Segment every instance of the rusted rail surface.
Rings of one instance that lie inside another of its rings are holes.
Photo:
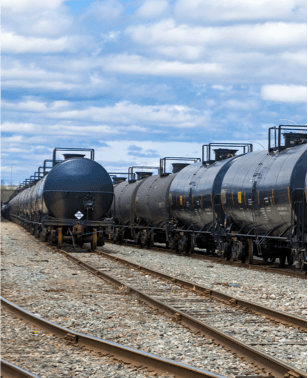
[[[286,270],[282,268],[278,268],[269,266],[265,266],[256,264],[247,264],[235,261],[231,261],[223,259],[220,257],[210,256],[202,254],[198,254],[194,253],[196,254],[186,255],[193,259],[204,260],[215,262],[224,265],[229,265],[238,267],[246,269],[259,270],[257,271],[268,272],[298,278],[307,279],[307,271],[304,272],[296,270]],[[147,248],[147,249],[159,252],[173,254],[177,254],[169,249],[163,247],[155,246],[151,247],[153,248]],[[129,246],[131,248],[138,249],[141,248],[134,243],[135,242],[130,241],[126,241],[121,245],[125,246]],[[113,244],[113,242],[106,239],[104,243]]]
[[[70,343],[80,346],[86,347],[88,349],[99,351],[121,359],[122,361],[130,363],[138,367],[154,371],[161,374],[168,372],[180,378],[225,378],[225,377],[197,368],[184,364],[170,360],[145,352],[110,341],[105,340],[77,332],[72,331],[33,314],[19,307],[0,296],[1,300],[1,305],[14,314],[42,329],[57,336],[65,339]],[[20,377],[38,377],[34,375],[21,375]],[[16,375],[6,377],[19,377]]]
[[[102,256],[123,264],[138,270],[152,275],[183,287],[192,290],[196,293],[200,293],[204,295],[208,295],[215,299],[224,301],[231,305],[237,305],[244,308],[263,315],[276,321],[282,322],[282,323],[300,328],[307,331],[307,320],[299,317],[294,316],[262,306],[257,304],[234,297],[205,287],[194,283],[176,278],[154,270],[129,261],[124,259],[96,249],[95,252]]]
[[[41,378],[37,375],[29,372],[22,368],[7,361],[3,359],[0,360],[1,364],[1,377],[6,378]]]
[[[150,306],[169,316],[174,320],[180,322],[191,330],[196,331],[214,340],[214,342],[225,347],[226,349],[234,352],[239,356],[243,357],[248,361],[255,364],[261,368],[263,368],[270,372],[275,376],[280,378],[289,376],[299,378],[306,378],[308,374],[304,371],[299,369],[295,369],[287,364],[243,343],[236,339],[227,335],[213,327],[203,322],[162,302],[157,300],[142,292],[101,271],[79,259],[64,250],[58,250],[54,247],[54,251],[58,251],[67,257],[67,258],[96,275],[98,277],[120,288],[125,288],[127,293],[137,295],[139,300],[146,303]]]

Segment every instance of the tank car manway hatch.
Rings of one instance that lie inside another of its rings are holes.
[[[37,172],[23,183],[15,192],[9,200],[7,212],[8,217],[20,223],[36,236],[49,241],[52,245],[57,244],[59,248],[64,240],[70,240],[75,244],[81,245],[85,242],[90,242],[93,248],[103,244],[103,230],[111,230],[112,221],[104,218],[113,200],[113,188],[111,180],[105,169],[94,160],[94,149],[70,148],[54,148],[52,160],[45,160],[43,166],[40,166]],[[64,161],[56,158],[60,151],[64,153]],[[89,153],[91,158],[87,158],[81,152]]]

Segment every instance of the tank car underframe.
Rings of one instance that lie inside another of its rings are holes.
[[[294,243],[294,229],[291,233],[291,226],[286,227],[279,235],[275,236],[271,235],[280,227],[278,226],[273,228],[265,234],[260,234],[257,226],[253,226],[246,232],[244,231],[245,227],[247,231],[247,225],[238,230],[232,230],[232,228],[236,228],[236,224],[231,224],[227,229],[217,223],[213,235],[217,248],[217,253],[229,260],[241,260],[242,262],[251,263],[253,259],[253,256],[261,257],[266,262],[274,262],[276,258],[279,258],[280,264],[282,267],[284,265],[286,258],[288,265],[292,265],[294,260],[299,261],[302,269],[306,263],[306,250],[302,244],[299,246]]]
[[[282,267],[286,260],[289,266],[293,264],[294,259],[301,261],[301,268],[306,262],[306,249],[302,245],[296,246],[293,235],[283,236],[290,230],[290,226],[285,229],[279,236],[274,236],[270,235],[276,230],[276,227],[269,231],[264,235],[258,233],[258,227],[256,226],[250,228],[247,232],[243,232],[244,227],[236,231],[232,229],[232,225],[227,228],[223,227],[219,223],[211,224],[198,230],[192,228],[193,224],[180,225],[176,222],[170,220],[160,227],[136,224],[114,225],[114,230],[110,234],[109,238],[115,243],[122,244],[125,239],[133,239],[135,243],[142,247],[151,248],[155,242],[166,243],[166,246],[179,253],[192,254],[196,245],[201,248],[206,248],[209,253],[215,253],[228,260],[238,260],[248,264],[253,262],[253,256],[260,257],[266,262],[274,262],[277,257]]]
[[[91,249],[93,250],[98,246],[104,245],[104,238],[103,233],[107,230],[111,231],[113,223],[111,220],[95,221],[68,219],[59,219],[48,217],[48,219],[34,220],[29,219],[15,215],[9,216],[17,223],[21,225],[37,238],[39,238],[43,241],[48,241],[50,245],[61,248],[64,241],[72,242],[74,246],[81,246],[85,243],[91,243]]]
[[[166,246],[180,253],[186,253],[190,254],[194,252],[194,248],[196,243],[196,239],[201,235],[206,235],[209,241],[211,238],[211,234],[212,224],[206,231],[204,226],[201,230],[190,229],[194,226],[192,225],[187,225],[181,226],[176,222],[169,221],[160,226],[145,225],[139,224],[115,224],[113,232],[108,237],[115,243],[123,244],[124,239],[133,239],[135,243],[142,247],[146,247],[151,248],[155,242],[162,243],[166,243]]]

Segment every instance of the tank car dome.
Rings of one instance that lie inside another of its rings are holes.
[[[65,160],[55,166],[47,176],[44,187],[43,196],[48,210],[53,217],[58,218],[74,219],[77,212],[84,214],[84,219],[88,218],[89,220],[98,219],[104,216],[109,209],[113,199],[113,187],[111,179],[108,173],[101,165],[94,161],[86,158],[76,158],[78,157]],[[86,208],[90,203],[93,207]],[[89,202],[89,194],[92,198]]]

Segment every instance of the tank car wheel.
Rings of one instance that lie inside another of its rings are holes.
[[[114,233],[112,235],[112,243],[115,244],[117,243],[117,235],[118,234]]]
[[[120,238],[120,244],[123,244],[125,241],[125,231],[124,229],[121,233]]]
[[[140,232],[135,231],[134,234],[134,240],[135,244],[139,247],[137,248],[142,248],[142,247],[140,239]]]
[[[294,257],[292,251],[290,251],[289,253],[288,251],[286,258],[287,256],[287,262],[288,266],[292,266],[294,261]]]
[[[187,237],[186,235],[183,235],[179,236],[177,244],[177,249],[180,254],[181,252],[181,254],[185,252],[186,253],[188,242]]]
[[[114,233],[113,236],[113,244],[122,244],[122,232],[117,229]]]
[[[224,250],[223,254],[223,258],[228,261],[232,260],[231,259],[232,254],[232,250],[230,245],[227,245]]]
[[[281,253],[279,257],[279,265],[280,267],[284,267],[284,266],[286,259],[286,253]]]
[[[150,237],[149,235],[147,246],[149,249],[153,247],[155,239],[155,234],[153,230],[150,234]]]
[[[57,242],[56,239],[55,235],[55,231],[51,231],[51,232],[48,237],[48,242],[51,246],[55,246]]]
[[[176,234],[171,237],[170,236],[170,241],[168,243],[169,246],[174,252],[178,252],[178,242],[179,236],[180,235]]]
[[[252,239],[248,239],[247,242],[246,246],[245,261],[246,264],[252,264],[253,262],[253,258],[254,244]]]
[[[123,232],[119,231],[118,230],[117,239],[117,244],[121,245],[123,242],[123,236],[122,238]]]
[[[36,225],[34,229],[34,234],[35,238],[40,238],[40,231],[38,226]]]
[[[190,235],[188,236],[188,240],[186,248],[186,253],[190,255],[194,253],[195,241],[195,240],[194,236]]]
[[[147,246],[148,242],[148,233],[146,231],[142,231],[140,234],[140,244],[142,248]]]
[[[40,240],[44,242],[47,242],[48,240],[47,229],[48,228],[44,227],[41,232],[40,235]]]

